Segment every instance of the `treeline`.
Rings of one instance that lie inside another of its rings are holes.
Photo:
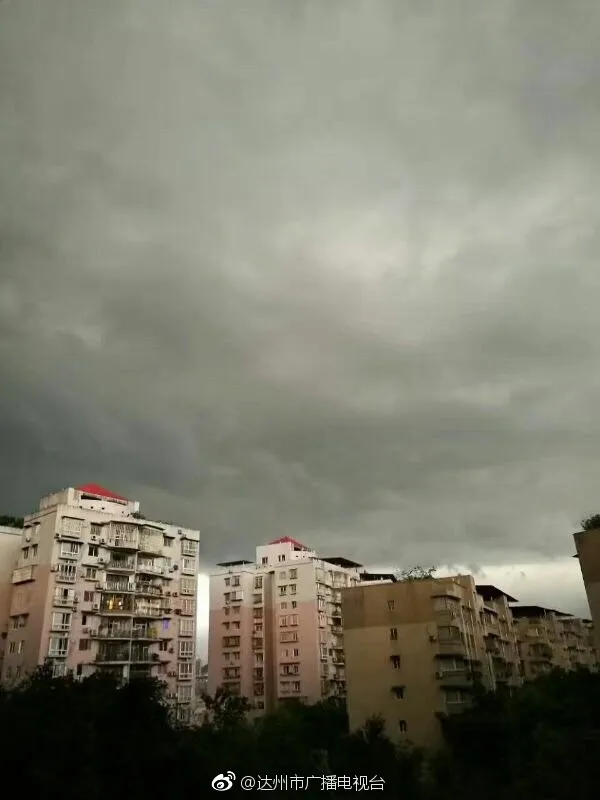
[[[79,682],[71,678],[54,678],[43,668],[17,687],[0,690],[0,742],[5,787],[15,777],[28,796],[42,795],[91,800],[148,800],[212,792],[211,783],[216,774],[232,771],[237,778],[227,797],[248,797],[238,784],[242,776],[324,776],[382,778],[385,782],[381,797],[408,800],[439,800],[453,796],[492,800],[587,800],[598,795],[600,752],[600,676],[587,672],[553,673],[511,694],[476,694],[472,709],[444,721],[447,746],[440,753],[425,753],[414,748],[396,746],[384,735],[381,724],[374,719],[361,731],[349,733],[343,701],[331,700],[312,706],[287,705],[257,721],[249,720],[245,700],[221,694],[208,700],[210,720],[197,728],[185,728],[173,723],[159,683],[137,680],[119,687],[112,679],[96,675]],[[322,796],[321,780],[313,780],[306,791],[299,781],[273,791],[279,796]],[[325,788],[333,798],[358,789]],[[263,789],[272,790],[272,782]]]

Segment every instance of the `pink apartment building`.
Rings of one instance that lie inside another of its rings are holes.
[[[20,553],[22,529],[0,525],[0,676],[1,674],[9,624],[9,617],[12,592],[12,575]]]
[[[37,512],[26,517],[12,577],[12,588],[2,681],[11,682],[44,663],[50,663],[56,676],[71,674],[84,677],[100,669],[123,679],[139,676],[158,677],[167,684],[167,697],[175,704],[179,720],[189,720],[194,693],[196,650],[196,610],[199,532],[163,523],[147,521],[139,513],[139,504],[92,484],[43,497]]]
[[[221,571],[210,577],[209,656],[208,692],[213,695],[218,686],[247,697],[257,710],[271,710],[280,701],[295,697],[311,704],[331,695],[345,693],[345,678],[341,607],[341,590],[372,577],[361,571],[361,565],[344,558],[322,558],[307,547],[287,536],[256,549],[256,562],[240,561],[220,563]]]

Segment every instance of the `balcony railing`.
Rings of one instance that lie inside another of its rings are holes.
[[[109,652],[101,652],[96,655],[95,661],[101,663],[122,663],[130,661],[130,655],[129,648],[124,648],[120,650]]]
[[[134,584],[126,582],[110,581],[105,581],[107,582],[97,584],[98,591],[108,592],[123,593],[129,593],[134,591]]]
[[[53,632],[67,632],[70,630],[71,626],[70,622],[66,623],[51,623],[50,630]]]
[[[133,560],[111,560],[106,564],[105,569],[108,571],[125,571],[130,572],[135,571],[136,565]]]
[[[78,602],[77,597],[74,593],[71,595],[66,596],[56,593],[53,598],[53,605],[56,606],[68,607],[72,607]]]
[[[162,555],[163,551],[163,544],[162,537],[160,541],[143,536],[140,538],[138,548],[140,552],[158,555]]]
[[[163,593],[162,587],[147,583],[141,582],[135,584],[134,591],[138,594],[142,594],[154,596],[161,596]]]
[[[444,655],[461,654],[465,652],[465,644],[460,640],[452,640],[438,640],[438,649],[439,653]]]
[[[141,573],[154,574],[159,575],[164,574],[164,567],[162,566],[150,563],[138,562],[136,570]]]
[[[119,639],[160,639],[158,630],[151,628],[124,626],[117,626],[110,628],[101,628],[91,635],[94,638]]]
[[[75,583],[77,579],[77,572],[68,572],[59,570],[56,574],[56,581],[66,583]]]
[[[162,607],[154,607],[156,608],[140,607],[136,608],[133,612],[133,616],[144,616],[158,618],[172,615],[172,608],[167,606]]]

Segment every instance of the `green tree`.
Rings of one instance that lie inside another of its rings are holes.
[[[24,518],[7,515],[0,515],[0,526],[12,527],[17,528],[23,528],[24,524]]]

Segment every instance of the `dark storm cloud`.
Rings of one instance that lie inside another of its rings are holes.
[[[255,2],[251,4],[137,0],[21,0],[0,6],[0,238],[1,502],[7,511],[27,511],[41,491],[90,479],[139,497],[147,511],[203,527],[206,559],[250,554],[255,543],[288,532],[322,550],[336,548],[369,563],[529,564],[570,555],[569,534],[580,515],[598,508],[600,278],[598,178],[600,8],[590,3],[524,5],[516,2]]]

